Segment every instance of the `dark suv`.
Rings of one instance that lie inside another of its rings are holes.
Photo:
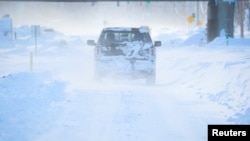
[[[146,79],[147,84],[155,84],[155,78],[156,68],[155,64],[156,58],[156,54],[155,47],[161,46],[161,41],[156,41],[153,43],[150,35],[150,31],[148,27],[133,28],[119,27],[110,27],[103,29],[99,38],[97,42],[93,40],[88,40],[87,43],[89,45],[95,46],[95,78],[100,79],[110,76],[117,78],[117,77],[136,78],[142,78]]]

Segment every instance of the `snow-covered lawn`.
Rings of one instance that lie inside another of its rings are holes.
[[[34,46],[33,37],[26,36],[16,41],[14,47],[0,48],[0,141],[70,141],[97,141],[101,140],[108,141],[126,141],[130,140],[137,141],[207,141],[207,124],[250,124],[250,54],[249,39],[230,39],[227,47],[226,40],[222,37],[217,38],[214,42],[206,44],[201,40],[203,32],[200,28],[192,34],[187,34],[185,39],[178,36],[173,40],[173,34],[160,34],[155,37],[162,40],[164,46],[157,48],[157,80],[155,86],[147,86],[144,81],[138,80],[131,81],[125,80],[105,80],[100,83],[93,81],[93,48],[86,45],[86,37],[70,37],[56,32],[39,36],[37,50]],[[30,62],[32,52],[33,58],[32,73]],[[27,27],[19,27],[22,31]]]

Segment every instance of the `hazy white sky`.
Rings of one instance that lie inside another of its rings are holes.
[[[191,24],[188,23],[186,19],[190,16],[197,11],[197,2],[151,2],[149,6],[146,2],[120,2],[118,7],[116,2],[98,2],[93,5],[89,2],[81,2],[83,3],[76,2],[72,3],[54,2],[0,2],[0,16],[5,14],[9,14],[13,19],[13,24],[14,26],[38,24],[38,25],[45,26],[70,34],[83,34],[86,32],[95,33],[99,32],[102,27],[107,26],[138,26],[145,25],[149,26],[153,28],[178,29],[185,29],[190,28]],[[206,22],[206,2],[199,2],[199,18],[204,22]]]

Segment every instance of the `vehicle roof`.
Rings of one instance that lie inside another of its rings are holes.
[[[145,32],[149,32],[149,29],[146,27],[139,27],[141,28],[135,27],[107,27],[102,30],[107,31],[138,31],[142,33]]]

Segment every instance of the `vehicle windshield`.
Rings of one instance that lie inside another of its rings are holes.
[[[137,41],[148,42],[152,42],[150,37],[149,34],[150,33],[144,32],[142,33],[138,31],[137,32],[135,31],[118,31],[104,30],[100,36],[99,41],[98,39],[98,43],[102,44],[107,43],[115,43],[132,42]]]

